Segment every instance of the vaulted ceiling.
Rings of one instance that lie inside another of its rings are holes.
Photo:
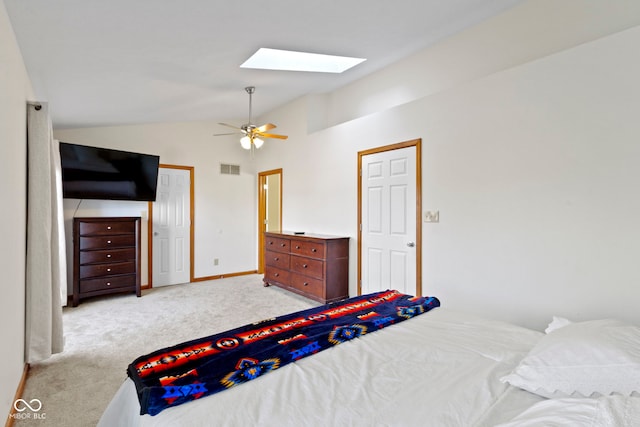
[[[307,1],[301,0],[180,0],[118,0],[98,1],[76,0],[4,0],[15,33],[38,101],[49,101],[54,126],[60,128],[174,121],[215,120],[246,117],[248,104],[244,86],[257,86],[253,103],[253,115],[258,115],[306,94],[332,91],[501,12],[523,0],[396,0],[392,1],[344,0]],[[264,47],[367,58],[365,62],[342,74],[309,73],[240,69],[240,65],[260,47]]]

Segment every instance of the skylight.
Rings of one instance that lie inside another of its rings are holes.
[[[261,48],[240,66],[243,68],[312,72],[341,73],[357,65],[367,59],[301,52],[265,48]]]

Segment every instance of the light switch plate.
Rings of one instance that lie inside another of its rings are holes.
[[[425,211],[424,216],[424,222],[431,223],[438,223],[439,221],[439,211]]]

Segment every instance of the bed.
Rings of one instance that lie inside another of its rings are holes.
[[[181,405],[168,407],[155,415],[142,414],[136,383],[130,378],[126,379],[103,414],[98,426],[338,426],[528,426],[563,425],[640,426],[640,331],[637,327],[608,320],[597,323],[574,323],[562,318],[554,319],[545,333],[444,308],[438,306],[410,319],[345,342],[283,366],[244,384]],[[584,376],[585,363],[595,372]]]

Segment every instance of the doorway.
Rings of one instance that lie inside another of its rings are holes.
[[[364,151],[358,153],[358,261],[357,270],[359,295],[389,289],[396,289],[409,295],[421,295],[421,234],[421,140],[418,139]]]
[[[282,231],[282,169],[277,169],[258,173],[258,274],[264,273],[264,232],[278,232]]]
[[[193,282],[194,268],[193,257],[194,223],[193,219],[194,209],[194,191],[193,178],[194,168],[186,166],[160,165],[158,176],[158,184],[156,201],[149,204],[149,287],[156,287]]]

